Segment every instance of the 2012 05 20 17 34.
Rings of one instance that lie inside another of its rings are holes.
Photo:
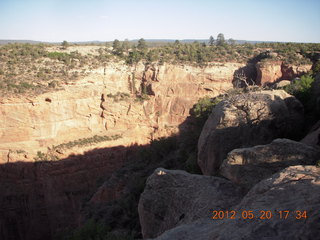
[[[233,210],[211,210],[211,214],[212,214],[211,218],[214,220],[231,219],[245,219],[249,220],[254,219],[269,220],[273,218],[283,219],[294,218],[298,220],[308,219],[307,218],[308,214],[306,210],[237,210],[239,211]]]

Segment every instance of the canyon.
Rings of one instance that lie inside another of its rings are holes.
[[[290,80],[301,75],[311,69],[311,65],[289,66],[277,61],[262,64],[226,63],[211,63],[205,67],[189,65],[174,65],[169,63],[150,65],[139,63],[134,66],[129,66],[121,62],[111,62],[104,67],[95,69],[86,77],[60,86],[60,90],[45,93],[35,96],[17,96],[8,98],[0,97],[0,137],[0,239],[30,240],[51,239],[58,233],[62,233],[67,229],[73,229],[80,225],[82,218],[81,211],[85,203],[90,200],[100,186],[113,172],[129,162],[131,153],[157,139],[178,134],[182,124],[186,120],[193,105],[204,96],[214,97],[226,93],[233,88],[236,73],[243,69],[245,75],[259,85],[271,83],[286,79]],[[95,136],[102,137],[108,136],[107,140],[90,143],[67,145],[71,142],[94,138]],[[113,200],[119,198],[118,190],[110,190],[107,200]]]

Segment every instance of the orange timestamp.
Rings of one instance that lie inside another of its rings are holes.
[[[214,210],[210,212],[212,212],[212,216],[211,218],[215,220],[230,219],[250,219],[248,220],[255,219],[268,220],[273,218],[284,219],[290,218],[294,218],[298,220],[303,219],[307,219],[307,212],[306,210],[300,211],[301,210],[294,211],[284,210],[278,211],[262,210],[258,211],[248,210],[242,210],[238,211],[232,210],[228,211],[218,210]]]

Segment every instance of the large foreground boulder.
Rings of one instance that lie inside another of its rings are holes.
[[[240,202],[242,195],[239,187],[237,187],[229,181],[221,178],[190,174],[184,171],[178,170],[168,170],[159,168],[148,178],[145,189],[140,198],[139,204],[138,208],[143,237],[146,238],[156,237],[167,230],[182,224],[190,223],[198,219],[203,218],[208,219],[212,210],[227,210],[232,206]]]
[[[248,93],[232,96],[221,102],[215,107],[205,124],[199,139],[198,146],[198,163],[202,171],[206,175],[212,175],[217,174],[222,162],[226,157],[228,152],[236,148],[249,147],[261,144],[266,144],[277,138],[294,138],[298,134],[303,123],[303,105],[294,97],[281,90],[275,90],[273,91],[265,91]]]
[[[307,239],[305,240],[319,239],[320,235],[320,168],[313,166],[294,166],[286,168],[282,171],[277,173],[255,185],[239,204],[232,209],[236,212],[235,219],[226,218],[219,220],[207,219],[203,218],[192,223],[179,226],[166,232],[156,239],[159,240],[192,240],[196,239],[207,240],[234,240],[239,239],[254,240],[258,239],[269,240],[281,240],[285,239],[296,240]]]
[[[272,143],[265,145],[259,145],[254,147],[237,149],[231,151],[223,162],[220,168],[220,174],[227,178],[233,182],[241,185],[247,189],[249,189],[262,180],[287,167],[297,165],[314,165],[320,158],[320,152],[318,148],[314,148],[305,144],[287,139],[275,139]]]

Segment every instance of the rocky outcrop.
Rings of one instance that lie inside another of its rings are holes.
[[[278,80],[282,77],[281,66],[281,62],[279,61],[265,61],[257,63],[256,67],[257,69],[257,75],[256,84],[260,86],[263,86],[267,84],[268,83],[272,83]]]
[[[272,88],[277,89],[282,88],[291,84],[291,81],[289,80],[282,80],[278,82],[273,85]]]
[[[183,171],[177,170],[168,170],[159,168],[148,178],[145,189],[140,198],[139,205],[139,214],[143,237],[149,238],[158,236],[167,230],[182,224],[186,224],[201,218],[210,218],[210,209],[219,210],[226,210],[240,201],[242,195],[239,187],[234,186],[232,183],[221,178],[189,174]]]
[[[291,80],[295,78],[300,77],[311,70],[312,66],[311,64],[295,65],[284,63],[281,64],[282,79],[289,79]]]
[[[178,131],[178,125],[182,123],[189,114],[189,109],[196,103],[199,98],[207,95],[214,97],[232,87],[232,83],[234,71],[244,65],[236,63],[214,64],[204,68],[166,64],[147,67],[140,63],[135,68],[121,63],[110,63],[106,68],[96,69],[86,77],[75,82],[69,82],[61,86],[61,90],[33,97],[29,97],[0,99],[0,122],[2,123],[0,131],[0,163],[18,161],[32,161],[38,151],[46,152],[48,147],[96,135],[104,135],[123,134],[121,140],[114,142],[106,142],[95,147],[107,147],[119,145],[144,144],[157,137],[166,136]],[[8,156],[10,150],[20,152],[24,150],[28,158],[14,159],[15,155]],[[67,150],[61,158],[65,157],[72,153],[83,153],[82,148]],[[146,98],[135,97],[141,94]]]
[[[250,148],[246,148],[236,149],[230,152],[227,157],[223,162],[220,168],[220,174],[235,183],[249,189],[262,180],[269,177],[273,174],[287,167],[297,165],[315,165],[316,161],[320,159],[320,153],[319,149],[316,149],[305,144],[286,139],[277,139],[266,145],[261,145]]]
[[[299,77],[311,70],[312,66],[311,64],[294,65],[285,63],[281,61],[272,60],[264,59],[256,64],[257,76],[255,83],[260,86],[265,86],[263,85],[271,84],[279,80],[292,80],[297,77]]]
[[[235,212],[235,219],[226,218],[226,213],[224,219],[208,219],[204,218],[189,224],[181,225],[164,233],[156,239],[159,240],[170,240],[168,239],[184,240],[203,239],[201,240],[224,239],[247,239],[251,240],[260,239],[318,239],[320,226],[319,215],[318,209],[320,208],[320,168],[313,166],[292,166],[281,171],[262,181],[253,187],[237,206],[232,208]],[[248,213],[254,215],[249,217]]]
[[[265,144],[270,143],[274,138],[290,137],[294,134],[298,133],[303,123],[303,107],[299,101],[292,96],[281,90],[264,91],[232,96],[221,102],[216,106],[206,122],[203,129],[198,142],[198,163],[202,171],[206,175],[217,174],[222,162],[226,157],[228,152],[236,148],[249,147],[259,144]]]

